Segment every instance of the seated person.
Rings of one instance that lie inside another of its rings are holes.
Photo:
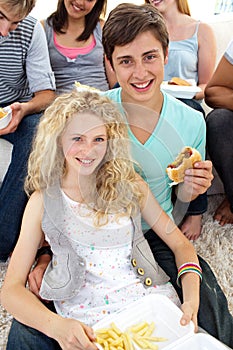
[[[164,69],[164,77],[165,81],[169,81],[174,77],[178,77],[186,80],[191,78],[201,90],[201,91],[196,94],[193,99],[181,99],[183,102],[200,111],[204,114],[204,112],[200,104],[204,97],[204,91],[205,87],[212,75],[214,70],[216,58],[216,44],[213,31],[209,25],[200,21],[198,21],[191,17],[188,1],[186,0],[175,0],[167,2],[155,2],[152,0],[145,0],[146,3],[150,3],[160,11],[164,18],[169,32],[169,48],[168,61]]]
[[[41,25],[38,21],[30,16],[27,16],[35,4],[35,0],[0,0],[0,65],[1,69],[0,88],[0,99],[1,107],[9,106],[12,110],[12,119],[8,126],[0,130],[0,137],[10,142],[13,146],[11,162],[0,189],[0,261],[5,262],[8,258],[14,247],[19,234],[23,212],[27,201],[27,196],[24,191],[23,187],[24,179],[26,175],[26,166],[35,129],[39,121],[42,111],[51,103],[55,96],[55,83],[50,64],[45,34]]]
[[[207,124],[207,146],[210,157],[224,186],[225,194],[226,195],[223,201],[217,209],[214,215],[214,219],[218,221],[223,226],[226,224],[233,224],[233,176],[231,171],[233,164],[233,142],[232,138],[233,132],[233,39],[226,50],[205,90],[205,101],[213,110],[208,114],[206,122]]]
[[[29,162],[25,188],[30,196],[23,218],[20,236],[11,258],[1,293],[1,301],[8,311],[19,321],[28,327],[28,331],[34,336],[34,342],[22,342],[22,336],[9,338],[8,349],[25,349],[25,343],[28,349],[96,349],[94,332],[91,326],[108,315],[112,315],[128,304],[150,294],[164,294],[180,307],[180,301],[168,277],[157,265],[141,229],[141,212],[145,221],[173,251],[176,261],[178,272],[175,277],[182,286],[184,298],[181,307],[183,313],[180,319],[181,326],[187,325],[192,319],[197,332],[197,317],[199,302],[201,270],[194,247],[162,209],[150,191],[148,186],[136,172],[129,153],[128,127],[117,106],[106,97],[94,92],[85,91],[61,94],[46,111],[39,125]],[[57,313],[50,311],[26,286],[27,277],[35,258],[38,247],[45,238],[50,242],[53,253],[53,259],[43,278],[40,294],[45,299],[53,300]],[[46,347],[43,343],[43,339],[48,343]]]
[[[169,46],[168,61],[164,68],[164,80],[169,81],[174,77],[178,77],[186,80],[189,79],[193,80],[197,86],[201,88],[201,91],[196,93],[193,99],[178,98],[183,102],[205,115],[201,103],[204,97],[204,90],[207,83],[211,77],[214,70],[216,55],[216,47],[214,35],[211,27],[207,24],[196,20],[192,18],[187,0],[179,0],[156,2],[152,0],[145,0],[146,3],[150,3],[161,12],[164,18],[169,32]],[[194,240],[198,238],[201,233],[201,223],[202,215],[207,209],[207,195],[204,194],[191,203],[186,217],[180,225],[181,230],[189,239]]]
[[[115,75],[107,63],[105,65],[102,43],[102,28],[105,22],[99,17],[105,14],[107,0],[85,1],[85,8],[77,3],[75,6],[71,1],[59,0],[56,11],[49,16],[45,21],[42,21],[46,34],[51,64],[56,78],[56,92],[59,93],[67,92],[73,89],[75,81],[87,85],[94,87],[101,90],[107,90],[115,84],[116,80]]]

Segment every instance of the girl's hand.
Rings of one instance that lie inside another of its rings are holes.
[[[184,302],[181,306],[181,311],[182,309],[183,313],[182,317],[180,321],[181,325],[185,326],[186,325],[192,320],[194,324],[195,328],[195,332],[199,331],[198,330],[197,315],[198,311],[198,307],[196,307],[190,302]]]
[[[57,321],[53,322],[52,324],[50,336],[54,338],[58,342],[62,349],[67,350],[79,349],[80,350],[97,350],[97,346],[93,343],[96,339],[94,332],[92,328],[74,319],[65,318],[58,316]]]

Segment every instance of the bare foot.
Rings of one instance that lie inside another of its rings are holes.
[[[218,221],[221,226],[223,226],[226,224],[233,224],[233,214],[230,209],[230,204],[227,198],[225,198],[219,206],[216,211],[214,215],[214,219]]]
[[[200,236],[202,227],[201,221],[202,219],[202,215],[191,215],[186,217],[180,228],[184,235],[190,240],[195,240]]]

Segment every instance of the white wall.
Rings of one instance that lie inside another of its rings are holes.
[[[190,8],[193,17],[197,19],[204,19],[210,15],[214,14],[214,9],[215,1],[217,0],[189,0]],[[32,12],[32,15],[39,19],[41,19],[45,18],[50,14],[56,9],[57,0],[37,0],[36,5]],[[123,2],[129,2],[137,4],[143,4],[145,0],[127,0],[123,1],[117,0],[108,0],[108,5],[107,12],[108,12],[119,4]]]
[[[214,9],[216,1],[217,0],[188,0],[192,17],[197,18],[195,19],[206,20],[204,19],[214,14]]]

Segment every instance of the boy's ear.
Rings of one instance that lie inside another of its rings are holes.
[[[164,64],[167,64],[168,62],[168,49],[167,47],[165,55]]]
[[[114,68],[109,60],[106,55],[104,55],[105,59],[105,63],[108,67],[110,71],[114,72]]]

